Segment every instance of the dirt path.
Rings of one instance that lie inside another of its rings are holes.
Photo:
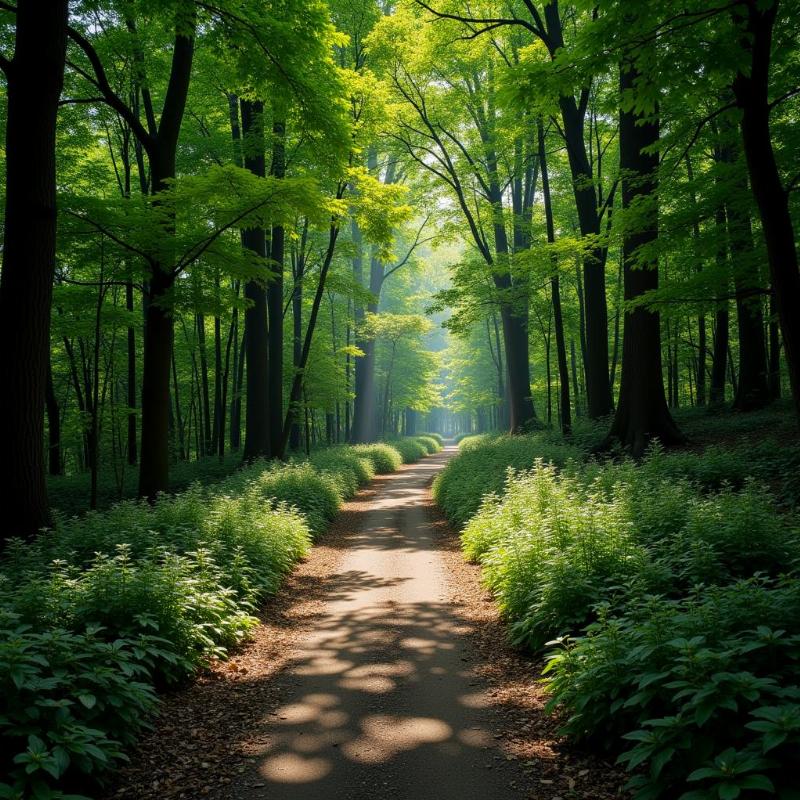
[[[428,486],[455,450],[448,447],[444,452],[381,478],[347,505],[334,526],[264,612],[264,621],[251,645],[230,662],[220,663],[194,686],[167,699],[155,733],[148,738],[110,796],[140,800],[202,797],[222,800],[470,800],[605,798],[619,794],[619,776],[607,765],[559,748],[552,719],[542,711],[543,695],[537,680],[538,666],[508,648],[491,599],[479,588],[477,568],[463,563],[455,537],[432,506]]]
[[[485,711],[487,700],[476,688],[467,664],[468,626],[448,602],[447,574],[425,503],[426,488],[453,451],[448,450],[392,476],[361,519],[330,587],[329,599],[315,627],[298,641],[296,652],[282,679],[292,698],[277,709],[261,731],[267,741],[254,765],[263,785],[251,788],[245,779],[238,796],[296,800],[376,798],[479,800],[518,797],[507,769],[486,769],[493,763],[491,747],[495,742]]]

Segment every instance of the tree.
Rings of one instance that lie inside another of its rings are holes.
[[[6,159],[5,208],[2,273],[0,277],[0,334],[9,349],[0,360],[0,439],[3,449],[0,497],[16,528],[6,530],[5,535],[29,535],[50,522],[47,498],[43,444],[45,396],[48,382],[50,310],[56,250],[56,121],[65,67],[68,3],[64,0],[55,0],[43,6],[33,0],[19,0],[17,7],[1,4],[2,13],[15,15],[14,57],[0,57],[0,64],[6,76],[8,96],[5,151]]]
[[[622,204],[626,215],[623,236],[624,278],[624,298],[627,305],[624,322],[622,366],[619,400],[608,439],[619,441],[637,457],[642,455],[648,443],[655,437],[667,445],[682,439],[668,409],[664,391],[661,356],[661,327],[658,313],[640,304],[644,296],[658,287],[658,265],[648,248],[657,238],[657,187],[659,127],[656,106],[641,111],[629,94],[641,78],[634,56],[623,60],[620,71],[620,167],[622,174]]]

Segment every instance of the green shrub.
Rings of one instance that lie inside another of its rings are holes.
[[[483,579],[496,596],[502,612],[512,625],[512,636],[516,642],[537,650],[556,634],[576,631],[588,621],[592,606],[628,582],[645,582],[648,588],[657,578],[658,572],[651,563],[646,549],[638,542],[625,503],[601,499],[574,477],[559,476],[553,466],[539,462],[534,470],[510,478],[506,495],[501,500],[489,498],[463,531],[463,544],[468,556],[483,563]]]
[[[415,463],[429,454],[426,447],[415,438],[402,438],[393,441],[391,446],[398,451],[404,464]]]
[[[482,563],[484,580],[498,598],[500,608],[510,622],[514,641],[537,650],[553,636],[574,633],[591,620],[593,605],[656,590],[676,597],[699,583],[718,585],[758,573],[777,575],[799,557],[798,541],[792,526],[778,513],[771,495],[751,483],[740,493],[729,489],[714,495],[705,495],[689,482],[654,477],[646,467],[636,467],[632,463],[596,465],[584,470],[572,463],[562,473],[540,461],[532,471],[510,476],[503,497],[489,497],[463,530],[462,541],[467,556]]]
[[[426,434],[424,435],[418,435],[414,437],[414,440],[418,442],[425,448],[428,455],[434,454],[438,452],[442,449],[442,443],[437,439]]]
[[[486,443],[499,438],[502,435],[496,434],[465,434],[459,435],[456,439],[460,451],[467,451],[477,448]]]
[[[356,453],[352,447],[346,446],[337,446],[319,450],[311,455],[310,462],[316,469],[329,476],[336,484],[343,498],[348,499],[355,495],[358,489],[366,485],[374,478],[375,470],[371,460]]]
[[[367,459],[371,462],[376,474],[384,474],[396,471],[403,463],[401,454],[395,447],[386,443],[375,443],[356,445],[351,448],[359,455]]]
[[[334,518],[343,500],[343,496],[337,484],[337,479],[327,471],[320,471],[307,461],[295,464],[282,464],[263,468],[254,483],[265,500],[271,501],[273,508],[283,503],[298,510],[305,518],[313,534],[319,535]]]
[[[424,432],[418,435],[434,439],[441,449],[444,445],[444,439],[442,435],[438,433],[434,432]]]
[[[509,468],[516,470],[529,469],[537,459],[561,465],[572,459],[580,459],[580,451],[564,442],[552,439],[543,433],[523,436],[494,436],[484,435],[462,441],[458,456],[450,461],[434,482],[434,497],[450,521],[460,528],[476,513],[484,497],[500,493],[503,489]]]
[[[620,759],[634,774],[629,785],[638,799],[723,800],[769,792],[785,798],[800,797],[800,782],[793,764],[800,747],[800,592],[800,539],[795,518],[778,512],[795,498],[789,477],[800,462],[794,448],[763,441],[735,447],[711,447],[703,453],[665,452],[655,446],[643,461],[583,461],[553,450],[553,438],[541,434],[512,440],[495,436],[468,437],[435,486],[437,500],[454,522],[469,521],[461,536],[466,555],[482,564],[484,580],[494,592],[516,642],[537,650],[558,636],[546,670],[553,701],[565,714],[564,733],[621,752]],[[599,427],[585,424],[572,441],[587,444],[597,439]],[[540,457],[531,471],[514,472],[530,464]],[[585,625],[585,635],[570,639]],[[739,422],[751,430],[751,419]]]
[[[154,637],[118,638],[108,642],[105,632],[94,626],[78,634],[58,627],[39,632],[21,623],[17,615],[0,610],[0,797],[60,797],[50,787],[55,783],[74,782],[82,776],[95,777],[110,770],[126,758],[122,749],[132,744],[157,706],[151,674],[154,663],[171,656],[171,651],[163,649],[166,643]]]
[[[550,659],[546,670],[552,695],[551,707],[561,707],[566,714],[565,732],[577,738],[590,738],[618,750],[626,747],[619,760],[636,773],[629,784],[639,798],[680,797],[691,800],[746,796],[754,789],[793,798],[800,790],[795,758],[800,748],[800,631],[800,579],[773,581],[755,578],[718,588],[703,589],[679,601],[653,597],[634,602],[623,615],[614,615],[606,609],[581,639],[563,641]]]
[[[64,519],[29,543],[11,541],[0,565],[0,742],[12,765],[4,772],[12,782],[0,785],[0,797],[20,791],[40,797],[57,797],[76,772],[95,776],[115,766],[153,708],[155,687],[183,681],[211,657],[222,657],[245,637],[256,621],[251,614],[261,598],[277,590],[282,578],[311,545],[309,524],[319,531],[336,512],[342,499],[335,477],[371,474],[362,459],[343,459],[326,471],[307,463],[281,466],[252,465],[213,487],[194,486],[180,495],[160,497],[154,505],[130,501],[83,518]],[[45,714],[25,691],[41,696]]]

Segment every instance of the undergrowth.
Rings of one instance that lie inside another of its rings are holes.
[[[512,440],[494,435],[464,438],[459,456],[449,463],[436,485],[436,498],[450,519],[461,526],[465,555],[481,563],[484,580],[496,597],[514,642],[531,650],[548,652],[546,679],[552,698],[550,708],[562,715],[566,735],[612,751],[632,774],[629,786],[637,799],[723,800],[771,794],[787,799],[800,797],[800,780],[792,766],[800,746],[800,542],[787,469],[798,457],[797,447],[764,440],[733,445],[714,444],[702,451],[666,453],[656,447],[639,464],[625,459],[597,461],[543,433]]]

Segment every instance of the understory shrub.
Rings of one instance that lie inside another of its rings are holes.
[[[322,449],[313,453],[309,459],[311,464],[321,472],[329,476],[336,484],[343,498],[348,499],[355,495],[358,489],[366,485],[374,478],[375,472],[372,460],[356,453],[352,447],[346,446],[336,446]]]
[[[563,641],[550,658],[546,668],[552,708],[560,707],[566,715],[564,731],[576,738],[604,742],[622,753],[619,761],[636,772],[628,785],[641,800],[665,797],[698,800],[750,797],[753,790],[789,799],[800,795],[800,777],[796,768],[800,736],[800,578],[752,578],[725,586],[698,589],[679,601],[654,596],[642,598],[617,615],[605,607],[581,639]]]
[[[346,498],[373,476],[377,459],[384,468],[400,464],[398,451],[380,446],[366,454],[346,447],[315,453],[310,461],[281,465],[254,463],[209,488],[196,484],[176,496],[162,496],[152,505],[131,501],[79,518],[58,517],[52,530],[43,532],[33,542],[11,541],[0,562],[0,767],[0,797],[58,798],[82,790],[117,765],[154,708],[157,687],[179,684],[214,657],[223,657],[257,624],[253,613],[262,599],[278,590],[283,578],[310,547],[313,534],[321,532]]]
[[[581,453],[578,449],[544,434],[540,433],[523,436],[480,435],[461,441],[459,455],[450,461],[434,482],[434,497],[450,521],[460,528],[476,513],[484,497],[500,493],[503,489],[509,469],[522,470],[531,468],[537,459],[561,465],[572,459],[580,459]]]
[[[371,444],[353,445],[352,450],[357,454],[367,459],[372,463],[375,473],[380,474],[384,474],[396,471],[403,463],[401,454],[396,448],[386,443],[375,443]]]
[[[441,449],[444,445],[444,439],[442,435],[438,433],[434,432],[424,432],[418,435],[420,436],[434,439]]]
[[[416,462],[428,455],[428,449],[416,438],[403,438],[392,441],[391,446],[400,453],[403,463],[408,464]]]
[[[419,442],[425,449],[428,455],[434,454],[442,450],[443,445],[440,437],[437,438],[428,434],[422,434],[413,437],[415,441]]]
[[[537,650],[555,636],[574,633],[591,620],[593,606],[606,600],[655,591],[675,596],[698,584],[719,585],[760,572],[775,575],[792,563],[800,552],[795,530],[778,514],[770,494],[750,483],[740,493],[727,488],[718,494],[704,494],[688,481],[665,479],[631,463],[605,465],[584,471],[573,463],[562,472],[539,461],[533,470],[510,476],[503,498],[488,498],[463,531],[463,546],[467,556],[482,563],[484,580],[496,596],[504,616],[509,620],[514,641]]]
[[[656,448],[641,462],[610,462],[539,459],[530,471],[509,472],[502,492],[485,495],[461,535],[466,555],[482,564],[484,580],[495,594],[514,641],[536,651],[551,646],[545,677],[553,697],[549,708],[563,712],[565,734],[611,749],[633,774],[629,786],[637,799],[723,800],[771,794],[787,799],[800,797],[800,781],[793,765],[800,750],[800,545],[796,518],[781,512],[782,505],[767,486],[756,481],[743,453],[712,449],[706,462],[702,453],[665,453]],[[444,471],[451,470],[444,500],[453,505],[460,491],[474,491],[470,461],[477,470],[480,455],[490,456],[499,438],[472,443]],[[463,475],[468,483],[458,486],[453,477]]]
[[[61,797],[61,792],[50,789],[53,783],[79,783],[79,777],[89,778],[101,774],[118,762],[126,760],[123,748],[132,744],[155,709],[157,700],[152,684],[153,663],[164,658],[161,641],[153,637],[107,640],[103,630],[96,627],[77,633],[56,627],[38,632],[23,624],[17,615],[4,610],[0,624],[0,695],[3,699],[0,726],[0,797]]]
[[[308,461],[295,464],[277,464],[263,469],[255,480],[255,484],[265,500],[269,500],[274,507],[281,504],[286,504],[297,509],[305,518],[313,534],[318,536],[335,516],[344,498],[338,486],[339,481],[330,470],[321,471]]]

